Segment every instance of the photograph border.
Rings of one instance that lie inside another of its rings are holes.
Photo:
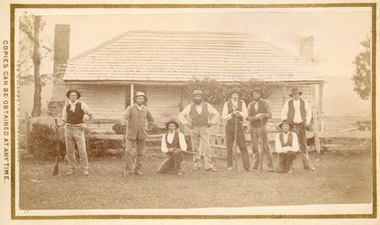
[[[11,220],[48,219],[137,219],[296,219],[324,219],[333,218],[337,219],[350,218],[377,218],[377,171],[376,161],[377,157],[376,150],[376,44],[376,17],[377,3],[321,3],[317,4],[10,4],[10,50],[11,60],[10,64],[11,84],[11,111],[12,115],[11,124],[11,203]],[[16,79],[15,68],[16,64],[15,43],[15,20],[16,10],[29,8],[30,9],[79,8],[79,9],[94,8],[103,9],[122,8],[137,8],[141,9],[148,8],[160,9],[171,8],[192,8],[196,9],[207,8],[258,8],[262,9],[269,8],[279,8],[283,9],[292,8],[330,8],[333,7],[345,8],[352,7],[369,7],[372,11],[372,35],[371,33],[372,45],[371,59],[372,87],[372,147],[371,151],[372,155],[372,185],[373,191],[372,214],[335,214],[331,215],[327,214],[317,215],[79,215],[49,216],[22,216],[16,215],[15,182],[16,160],[17,156],[16,147],[16,126],[17,122],[16,111],[16,98],[15,94],[16,86]]]

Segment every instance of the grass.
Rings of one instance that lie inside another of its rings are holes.
[[[54,165],[54,161],[22,160],[20,164],[20,199],[19,206],[23,210],[60,209],[106,209],[173,208],[233,207],[260,206],[298,205],[311,204],[345,204],[368,203],[372,202],[372,177],[371,154],[369,150],[365,152],[352,152],[345,154],[330,152],[323,154],[312,153],[310,157],[312,164],[316,166],[317,171],[306,171],[302,169],[301,156],[297,156],[295,163],[296,168],[292,174],[282,174],[265,172],[226,171],[226,161],[214,160],[219,169],[219,172],[192,171],[192,163],[190,158],[181,163],[184,176],[178,176],[174,173],[161,175],[156,172],[159,165],[164,159],[164,155],[151,152],[147,153],[143,167],[144,175],[140,176],[130,175],[123,179],[121,175],[122,162],[120,157],[108,157],[90,160],[90,176],[86,177],[81,174],[71,175],[64,175],[68,167],[67,162],[60,162],[60,174],[55,177],[51,176]]]

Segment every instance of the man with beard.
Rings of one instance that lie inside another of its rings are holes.
[[[311,120],[311,110],[309,105],[307,101],[301,98],[302,92],[299,91],[298,88],[293,88],[290,95],[289,95],[292,99],[289,100],[284,104],[281,115],[281,119],[288,121],[293,123],[293,127],[292,130],[297,134],[300,148],[302,155],[303,168],[306,170],[316,170],[310,164],[307,146],[306,129],[310,124]]]
[[[137,92],[134,98],[134,100],[136,103],[127,107],[122,116],[122,120],[121,121],[122,125],[127,124],[126,145],[126,168],[123,168],[130,171],[130,174],[142,175],[141,168],[143,160],[145,148],[145,140],[148,135],[147,131],[153,128],[154,120],[149,110],[143,103],[147,101],[146,95],[142,92]],[[135,166],[136,167],[132,168],[132,150],[135,143],[137,144],[136,151],[136,157]]]
[[[225,130],[227,150],[227,170],[232,172],[233,166],[232,156],[233,152],[233,143],[235,139],[240,150],[241,155],[243,162],[244,169],[247,171],[254,171],[250,166],[247,149],[245,135],[243,129],[243,122],[245,118],[246,118],[248,114],[245,102],[239,99],[241,95],[240,91],[234,87],[230,93],[231,99],[225,103],[223,108],[222,117],[226,122]]]
[[[272,118],[272,114],[270,105],[270,101],[262,99],[262,92],[260,88],[257,87],[253,89],[254,102],[253,100],[248,106],[248,115],[247,120],[250,121],[250,129],[252,145],[252,149],[254,156],[254,162],[253,169],[257,170],[259,165],[260,159],[260,154],[258,150],[259,139],[260,137],[262,144],[263,148],[262,156],[264,153],[267,158],[267,162],[268,172],[274,172],[273,158],[272,154],[269,148],[267,130],[266,126],[268,119]]]
[[[186,107],[179,115],[179,121],[190,128],[190,131],[193,151],[198,154],[193,156],[193,170],[199,170],[201,166],[201,152],[199,151],[199,147],[200,141],[204,155],[205,165],[205,171],[217,171],[213,165],[211,157],[211,153],[209,143],[209,135],[208,128],[217,123],[217,121],[219,114],[215,108],[208,103],[203,102],[201,90],[194,90],[193,94],[193,98],[194,102]],[[188,115],[192,119],[190,121],[186,118]]]

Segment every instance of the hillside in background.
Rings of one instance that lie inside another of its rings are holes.
[[[353,90],[353,85],[349,77],[337,76],[326,76],[324,77],[326,84],[324,85],[323,104],[323,108],[324,116],[336,116],[367,115],[371,115],[371,100],[362,100]]]

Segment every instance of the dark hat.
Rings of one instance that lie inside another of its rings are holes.
[[[262,95],[263,94],[261,88],[257,87],[256,86],[253,90],[253,92],[258,92]]]
[[[193,96],[196,95],[202,95],[202,91],[200,90],[194,90],[193,95]]]
[[[292,88],[291,93],[289,96],[292,97],[293,94],[297,94],[298,93],[301,97],[302,93],[302,92],[297,89],[299,88]]]
[[[75,92],[77,94],[77,98],[78,100],[81,96],[80,92],[76,90],[72,89],[71,88],[68,92],[67,90],[66,97],[69,98],[70,98],[70,94],[73,92]]]
[[[146,102],[148,99],[145,94],[145,93],[137,91],[134,98],[135,99],[140,96],[143,96],[145,99]]]
[[[237,93],[239,96],[240,98],[242,96],[240,90],[238,88],[234,88],[230,91],[230,95],[228,96],[232,96],[233,93]]]
[[[176,126],[176,130],[179,126],[179,123],[174,119],[170,119],[166,124],[166,129],[168,129],[168,125],[170,124],[174,124]]]
[[[284,121],[281,122],[281,124],[279,124],[280,129],[282,129],[282,125],[287,124],[290,126],[290,129],[294,128],[293,127],[293,123],[289,121],[284,120]]]

